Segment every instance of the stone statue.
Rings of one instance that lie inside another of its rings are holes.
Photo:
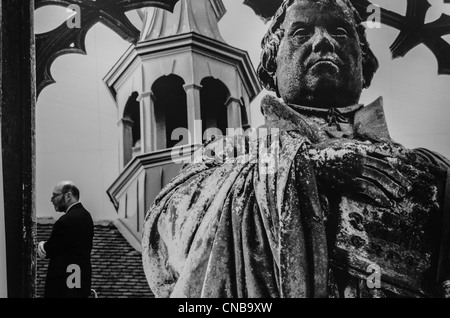
[[[425,149],[407,150],[390,138],[384,116],[381,98],[366,106],[358,103],[362,89],[368,87],[378,66],[377,60],[370,49],[360,17],[349,0],[288,0],[283,2],[262,42],[263,49],[258,74],[265,87],[276,92],[278,97],[266,96],[260,105],[265,117],[265,125],[248,134],[212,139],[194,154],[194,158],[158,195],[146,216],[142,241],[144,269],[151,288],[157,297],[429,297],[442,296],[442,285],[448,285],[448,246],[442,243],[448,236],[446,224],[450,212],[445,200],[447,171],[450,163],[446,158]]]

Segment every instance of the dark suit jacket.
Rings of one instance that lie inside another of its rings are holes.
[[[46,258],[50,258],[46,280],[44,298],[72,298],[89,297],[91,286],[91,276],[92,272],[90,259],[93,241],[94,229],[92,217],[88,211],[83,207],[81,203],[77,203],[70,208],[64,215],[55,222],[49,240],[43,245],[46,252]],[[73,264],[78,265],[80,270],[80,288],[69,288],[67,281],[70,275],[69,282],[76,282],[76,276],[77,271],[68,267]]]

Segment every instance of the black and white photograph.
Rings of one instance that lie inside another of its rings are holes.
[[[157,307],[158,299],[176,299],[168,313],[193,313],[199,316],[234,313],[281,313],[285,298],[450,298],[450,0],[2,0],[0,7],[0,138],[0,298],[149,298]]]

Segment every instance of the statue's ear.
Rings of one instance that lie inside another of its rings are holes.
[[[274,73],[273,75],[269,73],[263,64],[263,62],[261,62],[258,67],[257,72],[258,77],[260,81],[260,82],[264,88],[270,91],[277,91],[276,84],[276,76]]]

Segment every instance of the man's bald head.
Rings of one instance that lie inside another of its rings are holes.
[[[54,193],[69,193],[69,191],[78,202],[80,195],[80,194],[79,190],[73,182],[68,180],[64,180],[66,181],[62,181],[58,182],[54,189]]]

